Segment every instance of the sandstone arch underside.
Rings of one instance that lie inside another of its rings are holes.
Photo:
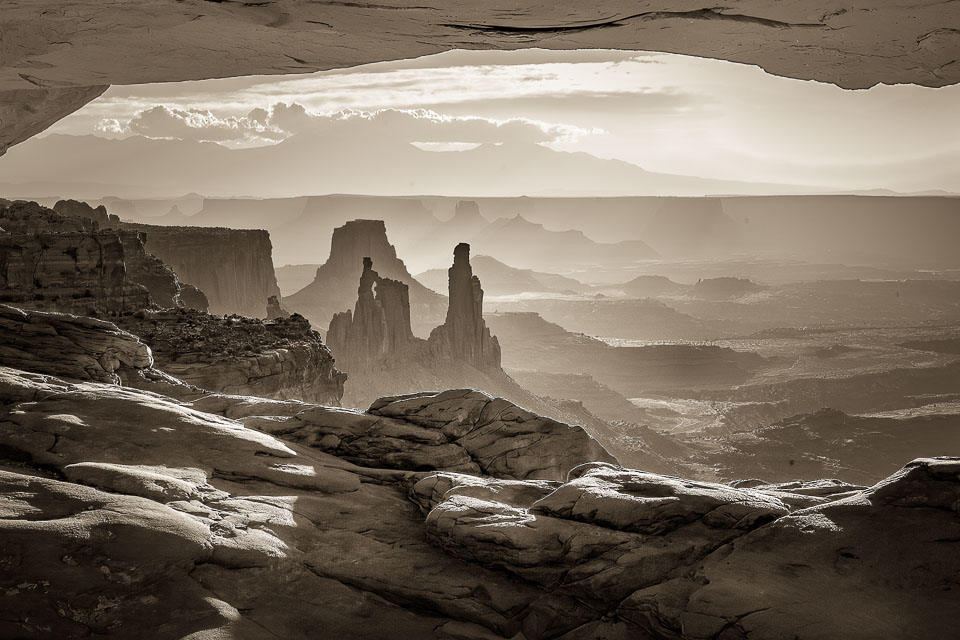
[[[916,0],[809,0],[789,2],[769,0],[730,0],[720,7],[696,0],[627,1],[623,0],[380,0],[376,2],[315,0],[4,0],[0,17],[0,152],[34,135],[101,94],[109,85],[189,80],[257,74],[302,73],[426,55],[453,49],[514,49],[536,47],[551,49],[606,48],[673,52],[759,65],[772,74],[832,83],[847,89],[867,88],[878,83],[912,83],[934,87],[960,82],[960,0],[921,3]]]

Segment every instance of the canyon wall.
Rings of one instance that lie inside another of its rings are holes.
[[[89,315],[110,317],[142,342],[149,358],[155,358],[162,371],[200,389],[337,405],[342,394],[344,375],[336,370],[331,353],[303,316],[285,314],[276,297],[270,297],[275,318],[271,321],[236,316],[222,317],[206,313],[207,299],[198,288],[183,283],[165,262],[145,250],[146,231],[126,228],[100,228],[101,223],[118,224],[101,206],[95,209],[79,202],[57,202],[60,212],[27,202],[14,202],[0,208],[0,302],[9,303],[0,350],[14,365],[37,359],[17,346],[24,334],[33,340],[35,354],[44,354],[46,336],[70,337],[85,333]],[[214,277],[224,272],[216,253],[203,245],[208,236],[201,235],[199,244],[190,244],[191,234],[178,229],[160,237],[172,244],[179,239],[183,255],[193,251],[192,261]],[[213,249],[220,247],[236,261],[245,258],[253,266],[264,252],[269,269],[269,240],[263,231],[253,239],[266,240],[266,248],[255,244],[254,256],[245,256],[225,240],[229,235],[216,234]],[[129,360],[126,342],[113,340],[117,344],[100,344],[93,359],[108,373],[114,372],[110,362]],[[244,286],[242,273],[235,273],[233,294],[238,301],[249,288]],[[26,312],[22,308],[76,314],[62,318]],[[101,380],[105,374],[83,374],[78,368],[76,378]],[[263,317],[269,302],[265,295],[257,317]],[[95,366],[83,358],[87,370]]]
[[[17,201],[0,208],[0,301],[34,309],[44,309],[83,314],[115,314],[147,307],[156,301],[174,306],[180,304],[181,287],[176,274],[160,261],[145,253],[142,242],[135,234],[102,228],[95,219],[73,215],[67,216],[32,202]],[[197,304],[202,302],[196,292],[188,291],[188,298]],[[155,291],[156,300],[150,296]]]
[[[268,232],[261,230],[244,230],[214,228],[159,226],[133,223],[122,223],[122,228],[145,234],[145,249],[164,261],[178,274],[181,280],[198,288],[207,296],[210,313],[223,314],[238,314],[260,319],[265,316],[268,297],[273,296],[281,297],[273,269],[272,248]]]

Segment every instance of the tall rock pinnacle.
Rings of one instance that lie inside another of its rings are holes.
[[[328,345],[341,359],[347,370],[367,370],[378,366],[382,360],[398,357],[410,348],[414,338],[411,330],[410,317],[409,290],[405,283],[380,276],[374,269],[371,257],[364,257],[354,310],[335,314],[330,323],[327,336]]]
[[[298,292],[284,298],[284,305],[289,309],[303,314],[315,324],[327,325],[335,313],[351,308],[356,300],[356,285],[358,278],[370,277],[361,269],[367,260],[376,265],[383,279],[403,283],[407,290],[407,295],[416,309],[416,320],[422,321],[426,318],[427,324],[418,329],[424,334],[441,319],[444,300],[441,295],[428,289],[413,278],[387,238],[385,223],[381,220],[351,220],[334,230],[329,258],[317,271],[314,281]]]
[[[482,317],[483,292],[479,278],[473,274],[469,259],[470,249],[469,244],[459,243],[454,250],[454,262],[448,272],[449,280],[449,303],[445,323],[431,333],[429,341],[435,353],[464,361],[479,368],[500,368],[500,349],[497,339],[491,335]]]

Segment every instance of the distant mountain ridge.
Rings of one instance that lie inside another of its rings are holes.
[[[740,182],[650,172],[625,161],[598,158],[586,153],[557,151],[535,144],[485,144],[471,150],[455,152],[424,151],[412,144],[314,134],[297,134],[276,145],[233,150],[215,143],[135,137],[121,139],[53,134],[19,144],[0,159],[0,174],[7,183],[41,182],[55,189],[57,182],[79,184],[105,184],[112,194],[126,186],[137,186],[142,196],[172,195],[196,192],[214,196],[276,197],[330,193],[358,193],[388,195],[518,195],[557,192],[573,195],[630,194],[671,195],[703,195],[711,193],[810,193],[816,189],[795,186]]]

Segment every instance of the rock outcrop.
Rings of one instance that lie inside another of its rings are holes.
[[[266,321],[236,315],[223,317],[192,309],[143,310],[116,320],[122,328],[138,336],[151,347],[157,368],[191,385],[213,392],[338,405],[343,394],[344,374],[337,370],[333,357],[306,319],[298,315]]]
[[[596,460],[615,461],[602,446],[582,429],[532,414],[508,401],[471,389],[451,389],[441,392],[424,392],[378,399],[366,413],[320,406],[304,410],[289,418],[260,423],[260,429],[283,435],[286,440],[304,443],[365,467],[403,469],[415,471],[440,470],[488,474],[499,478],[562,480],[571,468],[582,462]]]
[[[344,374],[337,370],[331,353],[301,315],[269,322],[237,316],[223,317],[200,311],[180,309],[146,310],[113,318],[115,322],[61,313],[27,311],[0,304],[0,364],[72,380],[117,383],[185,398],[201,397],[212,392],[337,405],[343,393]]]
[[[277,296],[273,295],[268,297],[267,301],[266,316],[266,320],[272,320],[288,318],[290,315],[282,306]]]
[[[411,329],[411,308],[408,285],[401,281],[383,277],[373,269],[375,262],[368,257],[363,258],[355,310],[336,314],[329,325],[327,340],[340,365],[351,376],[344,393],[345,406],[366,406],[379,396],[455,387],[472,387],[505,397],[523,406],[542,409],[540,401],[519,387],[499,366],[500,356],[498,343],[486,327],[482,317],[482,292],[479,281],[471,272],[468,245],[459,245],[454,265],[450,270],[450,302],[445,323],[432,331],[428,340],[416,337]]]
[[[109,214],[105,206],[102,204],[96,207],[92,207],[86,202],[69,199],[67,200],[60,200],[53,205],[52,209],[65,216],[90,219],[96,221],[101,228],[118,226],[120,221],[119,216]]]
[[[380,220],[353,220],[334,230],[329,258],[317,271],[313,283],[283,300],[289,309],[302,314],[319,326],[327,326],[335,314],[353,306],[356,300],[356,285],[363,272],[363,258],[370,258],[377,269],[378,275],[407,285],[413,319],[412,330],[424,336],[442,317],[444,300],[442,296],[426,288],[413,278],[387,238],[385,224]]]
[[[110,384],[70,382],[3,367],[0,412],[0,566],[5,610],[17,615],[0,617],[0,636],[75,639],[93,634],[150,638],[303,636],[317,631],[349,638],[525,638],[529,639],[658,638],[716,639],[947,638],[953,634],[960,559],[960,459],[921,459],[870,489],[830,483],[735,487],[625,469],[603,461],[604,451],[581,430],[521,412],[508,403],[465,390],[383,399],[367,413],[252,398],[207,396],[190,403]]]
[[[0,301],[27,307],[85,314],[113,314],[150,306],[151,298],[148,289],[127,274],[125,245],[119,233],[112,230],[101,230],[96,222],[82,218],[68,217],[34,203],[18,201],[0,210]]]
[[[496,337],[492,337],[483,319],[483,292],[479,278],[473,275],[470,263],[470,245],[461,242],[454,250],[454,262],[449,271],[449,303],[445,323],[431,331],[428,345],[437,358],[463,361],[481,369],[500,367],[500,348]]]
[[[144,233],[121,230],[119,233],[124,246],[125,266],[129,278],[145,286],[148,290],[154,303],[161,307],[205,310],[209,309],[209,301],[204,292],[192,284],[181,281],[178,275],[164,261],[147,251],[145,245],[146,237]]]
[[[110,383],[119,383],[125,370],[142,370],[152,368],[154,361],[150,348],[137,337],[104,320],[38,311],[27,311],[0,304],[0,365],[77,380]]]
[[[0,209],[0,300],[25,307],[83,314],[115,314],[145,308],[154,303],[166,307],[207,308],[206,298],[201,291],[180,281],[176,273],[160,259],[145,250],[143,236],[135,232],[112,228],[116,223],[116,216],[110,216],[102,206],[95,209],[83,202],[61,201],[56,204],[63,212],[45,208],[36,203],[19,201]],[[101,228],[101,222],[112,227]]]
[[[357,299],[354,309],[335,314],[331,320],[327,334],[328,343],[356,373],[367,373],[382,368],[388,364],[401,365],[404,359],[416,359],[421,340],[414,337],[411,328],[409,290],[407,285],[399,281],[381,277],[374,269],[372,259],[364,256]]]
[[[142,234],[145,249],[171,267],[181,280],[201,290],[207,296],[210,313],[243,315],[253,318],[263,318],[265,301],[271,296],[281,297],[273,269],[272,248],[268,232],[260,230],[164,226],[122,222],[122,228]]]

